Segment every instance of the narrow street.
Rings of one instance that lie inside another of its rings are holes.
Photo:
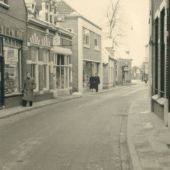
[[[147,86],[141,83],[141,84],[126,86],[121,86],[104,93],[95,94],[86,94],[81,98],[48,106],[43,108],[34,110],[30,112],[26,112],[12,117],[0,120],[0,170],[126,170],[130,170],[130,164],[126,142],[126,134],[127,118],[130,111],[132,113],[131,106],[142,97],[148,95]],[[141,108],[141,110],[145,110],[145,108]]]

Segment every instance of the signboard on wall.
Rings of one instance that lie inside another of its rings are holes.
[[[53,39],[53,45],[56,46],[60,45],[61,44],[60,37],[58,33],[56,33]]]

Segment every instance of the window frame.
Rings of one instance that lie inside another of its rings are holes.
[[[86,29],[84,29],[83,32],[83,46],[87,48],[90,48],[90,31]]]

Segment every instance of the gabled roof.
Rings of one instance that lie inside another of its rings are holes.
[[[62,0],[58,0],[60,1],[56,1],[56,9],[59,14],[68,15],[74,12],[78,12],[75,10],[65,2]]]
[[[63,0],[56,0],[56,9],[58,14],[63,15],[69,17],[79,17],[85,20],[99,29],[102,30],[101,27],[100,27],[88,19],[83,16],[78,12],[74,9],[68,4]]]

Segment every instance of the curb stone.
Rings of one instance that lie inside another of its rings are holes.
[[[17,115],[22,113],[34,110],[45,107],[46,106],[54,105],[55,104],[64,102],[80,98],[83,96],[75,96],[77,97],[73,96],[75,97],[70,98],[72,97],[68,98],[65,98],[64,100],[64,98],[60,100],[56,100],[55,102],[55,99],[52,99],[52,101],[48,103],[43,104],[38,106],[29,107],[19,110],[16,111],[11,113],[12,114],[6,114],[5,116],[5,114],[1,116],[0,114],[0,119],[3,119]]]
[[[132,135],[130,133],[130,126],[132,122],[130,118],[132,118],[130,117],[134,115],[133,114],[129,114],[128,116],[127,129],[127,142],[130,155],[130,157],[132,165],[132,170],[142,170],[142,169],[137,153],[133,144]]]

